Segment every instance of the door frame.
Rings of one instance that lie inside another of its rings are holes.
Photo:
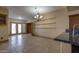
[[[25,24],[25,28],[26,27],[26,23],[20,23],[14,22],[10,22],[10,35],[14,35],[21,34],[25,34],[26,32],[25,30],[25,33],[18,33],[18,24],[22,24],[20,25]],[[11,31],[12,31],[11,26],[12,23],[15,23],[16,25],[16,34],[12,34]],[[22,28],[21,29],[22,31]],[[25,29],[26,31],[26,28]]]

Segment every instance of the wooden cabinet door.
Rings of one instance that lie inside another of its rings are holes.
[[[79,14],[77,15],[73,15],[69,16],[69,25],[71,29],[75,24],[79,24]]]

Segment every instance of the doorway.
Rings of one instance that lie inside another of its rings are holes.
[[[27,33],[32,33],[32,23],[27,23]]]
[[[11,34],[10,32],[11,36],[13,34],[19,34],[26,33],[26,29],[25,31],[26,27],[25,25],[27,24],[21,23],[11,23],[11,30],[10,28]]]
[[[17,32],[16,27],[17,29],[16,24],[17,23],[11,23],[11,34],[16,34]]]

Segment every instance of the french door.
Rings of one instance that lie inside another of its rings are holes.
[[[15,23],[11,23],[11,34],[18,34],[22,33],[22,24]]]
[[[17,29],[16,23],[11,23],[11,34],[16,34],[17,32],[16,27]]]
[[[18,33],[22,33],[22,24],[18,24]]]

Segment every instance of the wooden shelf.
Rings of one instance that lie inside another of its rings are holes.
[[[34,28],[37,29],[56,29],[56,27],[47,27],[45,28]]]
[[[45,25],[52,24],[56,24],[56,22],[52,22],[54,23],[48,23],[36,24],[34,25]]]

